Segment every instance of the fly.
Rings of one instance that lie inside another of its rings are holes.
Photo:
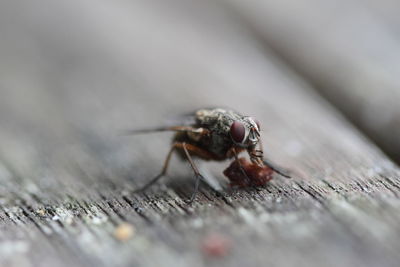
[[[256,186],[263,185],[272,179],[273,172],[287,178],[291,177],[285,173],[264,158],[263,151],[261,144],[260,123],[252,117],[242,115],[235,111],[218,108],[214,109],[201,109],[188,116],[180,125],[155,128],[156,129],[135,130],[129,131],[128,134],[136,134],[163,131],[171,131],[175,132],[172,142],[172,145],[167,155],[160,173],[140,188],[134,191],[139,192],[147,189],[161,178],[166,175],[170,160],[172,155],[175,151],[184,159],[188,161],[195,174],[195,183],[194,190],[190,199],[190,203],[194,200],[198,191],[201,180],[205,180],[199,171],[193,159],[195,157],[205,160],[223,161],[229,159],[234,159],[230,165],[224,172],[230,181],[232,186]],[[238,156],[242,152],[247,152],[251,161],[249,161]]]

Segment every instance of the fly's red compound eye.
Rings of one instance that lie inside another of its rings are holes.
[[[232,125],[231,124],[230,132],[232,139],[237,143],[242,143],[244,139],[245,135],[245,129],[244,124],[238,121],[234,121]]]

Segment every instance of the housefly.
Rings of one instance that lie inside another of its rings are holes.
[[[263,185],[271,179],[273,172],[287,178],[291,177],[285,173],[264,158],[263,153],[260,136],[260,123],[255,118],[248,116],[244,116],[235,111],[221,108],[215,108],[213,109],[200,109],[189,115],[177,125],[148,129],[127,131],[127,134],[136,134],[163,131],[171,131],[175,132],[172,142],[172,145],[167,155],[161,172],[147,183],[134,192],[144,191],[159,180],[162,177],[166,175],[172,153],[175,151],[184,159],[188,161],[195,174],[195,184],[194,189],[189,202],[193,201],[198,191],[200,181],[205,180],[193,160],[196,157],[205,160],[224,161],[222,160],[233,159],[232,163],[224,172],[230,181],[232,186],[254,186]],[[245,152],[249,155],[250,161],[238,156],[240,152]]]

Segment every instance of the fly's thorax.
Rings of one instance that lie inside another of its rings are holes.
[[[260,139],[260,131],[258,122],[251,117],[242,115],[232,110],[219,109],[204,109],[196,111],[196,119],[199,125],[209,129],[213,134],[215,143],[221,143],[219,138],[228,139],[228,141],[237,146],[244,148],[257,145]]]
[[[216,109],[202,109],[197,111],[195,115],[196,119],[201,126],[209,128],[209,130],[222,134],[229,135],[230,128],[232,124],[235,120],[239,120],[243,117],[235,111],[218,108]]]

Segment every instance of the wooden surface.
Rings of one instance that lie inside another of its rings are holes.
[[[294,69],[304,76],[323,95],[341,111],[397,162],[400,162],[400,109],[399,105],[400,99],[400,23],[398,13],[400,6],[399,1],[355,0],[324,1],[316,0],[304,0],[298,1],[252,0],[248,1],[232,0],[225,0],[228,4],[254,32],[256,36],[272,48]]]
[[[208,1],[136,1],[132,2],[80,1],[57,2],[48,0],[39,5],[29,1],[9,1],[0,4],[0,32],[3,37],[0,43],[0,213],[0,264],[4,266],[325,266],[398,266],[400,243],[400,170],[390,159],[333,106],[315,92],[306,78],[297,74],[268,48],[236,12],[222,2]],[[220,195],[203,186],[194,204],[185,204],[193,189],[193,175],[187,164],[174,159],[168,176],[144,194],[134,194],[133,190],[158,173],[169,147],[171,134],[163,133],[133,137],[121,137],[118,133],[123,129],[158,125],[169,117],[204,106],[230,106],[258,119],[262,122],[263,142],[268,158],[292,170],[294,178],[289,180],[277,177],[266,187],[231,190],[221,172],[229,163],[206,163],[202,171],[215,177],[223,188]],[[227,242],[227,254],[217,257],[204,248],[204,244],[217,234]]]

